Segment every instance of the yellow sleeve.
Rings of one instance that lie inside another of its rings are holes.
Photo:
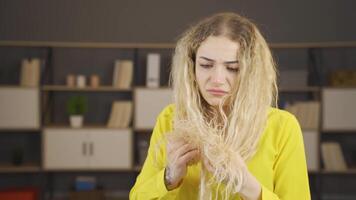
[[[162,111],[158,118],[152,134],[148,151],[147,157],[145,161],[142,169],[136,180],[134,187],[131,190],[129,196],[131,200],[135,200],[166,199],[174,199],[176,196],[179,188],[171,191],[167,191],[164,182],[164,171],[166,163],[166,144],[164,135],[166,132],[171,130],[172,116],[168,114],[168,107]]]
[[[278,140],[277,145],[279,150],[276,160],[274,164],[274,189],[273,193],[272,191],[262,185],[262,200],[277,200],[281,199],[292,200],[311,200],[309,186],[308,174],[305,155],[303,138],[301,129],[297,120],[293,115],[287,113],[288,119],[282,130],[283,131],[281,135]]]

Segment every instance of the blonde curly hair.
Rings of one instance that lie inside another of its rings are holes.
[[[173,89],[175,109],[173,137],[183,137],[199,147],[203,155],[217,168],[210,182],[207,178],[206,171],[202,170],[200,194],[200,199],[210,199],[212,193],[211,188],[212,180],[217,181],[219,186],[228,176],[228,181],[224,181],[225,193],[224,199],[228,199],[233,192],[239,191],[243,183],[243,175],[233,156],[239,154],[244,161],[249,160],[257,151],[259,139],[265,128],[270,107],[276,107],[278,97],[276,79],[276,67],[268,45],[255,24],[246,18],[234,13],[219,13],[203,20],[186,31],[177,42],[173,58],[171,76],[171,84]],[[239,63],[239,70],[236,83],[230,95],[224,98],[217,110],[209,106],[200,93],[195,75],[195,58],[198,47],[210,36],[223,36],[228,38],[239,45],[239,52],[235,52]],[[226,112],[225,104],[228,108]]]

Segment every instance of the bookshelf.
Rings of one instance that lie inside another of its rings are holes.
[[[141,166],[138,162],[137,142],[141,139],[148,140],[153,127],[136,127],[136,116],[135,109],[138,103],[136,99],[138,90],[157,91],[164,91],[169,90],[167,83],[168,78],[161,80],[160,88],[146,88],[145,83],[145,76],[147,72],[145,68],[146,53],[153,52],[162,54],[163,67],[168,68],[175,44],[171,43],[116,43],[94,42],[19,41],[0,41],[0,48],[19,49],[17,48],[28,50],[30,56],[37,56],[47,61],[41,73],[42,79],[39,86],[41,125],[36,129],[2,129],[0,133],[5,132],[23,131],[27,133],[32,132],[39,133],[42,148],[39,157],[41,165],[32,164],[28,162],[19,168],[8,164],[0,165],[0,173],[41,173],[45,175],[70,172],[75,173],[89,172],[108,173],[131,174],[130,182],[141,171]],[[74,169],[63,168],[51,169],[45,169],[42,165],[45,148],[43,149],[44,131],[50,129],[72,131],[82,130],[97,131],[124,130],[120,128],[109,128],[106,124],[112,102],[117,100],[132,101],[134,106],[132,121],[128,128],[132,133],[132,162],[130,167],[112,169],[97,168],[89,169],[85,167]],[[85,95],[97,102],[89,105],[95,108],[93,113],[88,113],[89,118],[82,128],[76,129],[70,127],[63,109],[63,101],[71,95]],[[324,171],[321,157],[320,146],[324,140],[324,136],[328,134],[328,141],[339,137],[341,133],[353,136],[356,130],[344,130],[340,129],[328,130],[323,130],[321,125],[315,129],[302,128],[303,132],[315,131],[317,135],[317,158],[318,165],[317,169],[309,170],[309,175],[317,177],[328,175],[336,176],[352,175],[356,174],[356,169],[351,168],[344,171]],[[305,56],[319,57],[314,53],[326,49],[355,49],[356,41],[349,42],[305,43],[271,43],[270,46],[273,51],[285,51],[289,50],[306,51]],[[323,105],[322,91],[326,89],[356,89],[356,87],[331,87],[324,84],[318,84],[298,86],[280,87],[279,92],[281,96],[302,97],[299,101],[308,100],[318,101]],[[131,89],[121,89],[111,86],[113,61],[116,59],[126,59],[134,61],[134,75]],[[79,74],[88,71],[87,77],[92,73],[98,74],[103,78],[100,87],[68,87],[64,82],[65,75],[69,73]],[[15,81],[8,84],[2,84],[1,88],[15,89],[20,88],[32,88],[15,85]],[[161,72],[160,77],[168,77],[168,70]],[[98,56],[98,63],[91,58]],[[307,67],[315,67],[314,63]],[[322,114],[322,109],[320,109],[320,117]],[[320,123],[324,120],[321,116]],[[98,117],[94,117],[97,113]]]

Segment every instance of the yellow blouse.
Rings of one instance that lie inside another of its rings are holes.
[[[280,199],[287,200],[309,200],[310,196],[308,176],[302,134],[299,124],[295,117],[291,114],[285,111],[274,108],[270,108],[268,116],[267,126],[260,139],[257,152],[247,163],[249,170],[256,178],[260,182],[262,189],[262,200],[276,200]],[[165,147],[164,134],[172,130],[172,122],[174,111],[174,105],[169,105],[159,115],[154,129],[152,135],[146,160],[133,188],[130,190],[130,199],[134,200],[163,199],[170,199],[189,200],[198,198],[200,177],[201,163],[188,167],[187,174],[180,186],[172,191],[167,191],[164,182],[164,169],[166,165],[166,151]],[[229,199],[240,199],[237,193]]]

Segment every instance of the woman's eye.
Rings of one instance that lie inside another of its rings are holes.
[[[231,67],[227,67],[227,70],[231,72],[238,72],[239,70],[240,69],[236,67],[236,68]]]
[[[210,68],[214,66],[210,64],[209,64],[200,64],[201,67],[206,68]]]

